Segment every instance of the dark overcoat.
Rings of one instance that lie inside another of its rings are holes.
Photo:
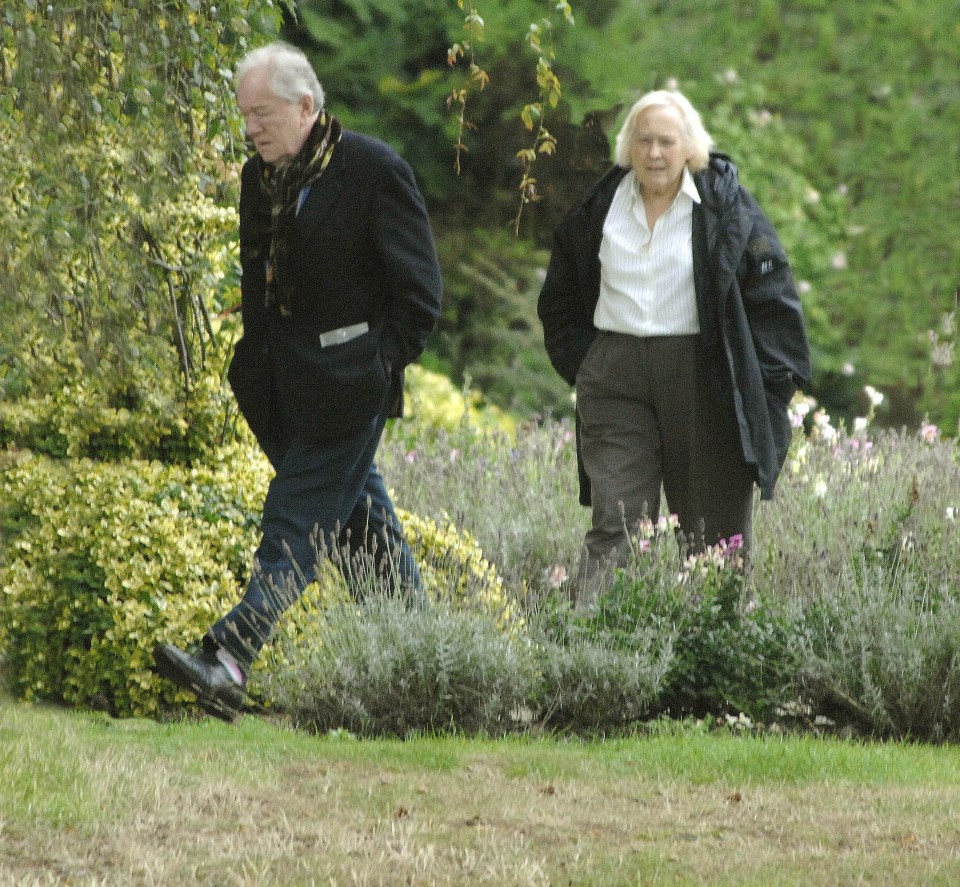
[[[439,316],[442,291],[440,270],[426,208],[409,165],[391,148],[378,140],[345,130],[323,175],[313,184],[296,218],[287,274],[293,296],[289,317],[266,303],[266,269],[270,240],[270,199],[261,186],[263,160],[256,154],[242,168],[240,210],[240,242],[243,336],[236,346],[228,377],[243,414],[268,454],[278,435],[301,434],[322,443],[334,444],[351,436],[386,408],[391,416],[402,414],[403,368],[419,356]],[[342,343],[321,347],[320,334],[366,323],[370,331]]]
[[[735,414],[744,460],[753,472],[763,498],[771,498],[793,433],[787,407],[796,389],[810,384],[809,350],[800,302],[788,260],[770,221],[740,182],[736,168],[727,156],[712,153],[708,167],[693,176],[702,201],[693,208],[693,264],[699,323],[706,363],[700,396],[720,397]],[[618,185],[629,170],[615,165],[558,226],[548,269],[538,302],[546,349],[557,372],[571,385],[595,335],[594,314],[600,291],[600,249],[604,223]],[[581,467],[581,503],[590,505],[589,482]]]

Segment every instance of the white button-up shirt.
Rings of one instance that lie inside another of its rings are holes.
[[[645,208],[636,178],[632,171],[625,175],[616,192],[605,221],[600,251],[601,273],[600,294],[594,317],[595,326],[599,329],[645,337],[652,336],[694,334],[699,332],[693,269],[692,242],[692,216],[694,203],[700,203],[700,197],[690,172],[685,168],[680,190],[673,204],[656,222],[652,231],[648,227]]]

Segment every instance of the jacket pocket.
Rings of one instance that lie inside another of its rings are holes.
[[[317,343],[278,338],[271,348],[273,372],[284,417],[289,425],[306,436],[326,440],[349,437],[367,425],[384,407],[389,389],[389,380],[379,346],[380,330],[373,330],[342,343],[322,347]]]
[[[778,393],[768,387],[765,391],[766,403],[774,446],[777,469],[782,468],[793,437],[793,427],[790,420],[788,402]],[[787,396],[792,399],[792,390]],[[788,386],[792,387],[792,383],[788,382]],[[788,391],[785,387],[784,392]]]
[[[227,376],[239,408],[254,435],[264,449],[269,451],[271,441],[277,437],[279,432],[275,399],[272,387],[269,351],[265,342],[245,335],[236,343]]]

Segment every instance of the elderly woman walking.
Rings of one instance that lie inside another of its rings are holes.
[[[577,604],[587,608],[596,602],[606,571],[623,563],[629,549],[629,534],[643,517],[657,518],[662,491],[670,511],[678,516],[684,545],[693,551],[735,537],[749,553],[755,485],[763,498],[770,499],[792,435],[787,409],[795,389],[810,382],[809,353],[801,306],[787,258],[770,222],[740,181],[731,159],[714,151],[698,112],[681,93],[661,90],[647,93],[630,109],[616,141],[615,164],[560,224],[538,306],[546,348],[556,371],[576,389],[581,502],[593,508],[577,578]]]

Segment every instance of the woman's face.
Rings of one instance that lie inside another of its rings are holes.
[[[636,125],[630,151],[631,164],[645,197],[671,197],[679,191],[684,169],[691,155],[683,127],[681,112],[671,105],[649,107],[641,113]]]

